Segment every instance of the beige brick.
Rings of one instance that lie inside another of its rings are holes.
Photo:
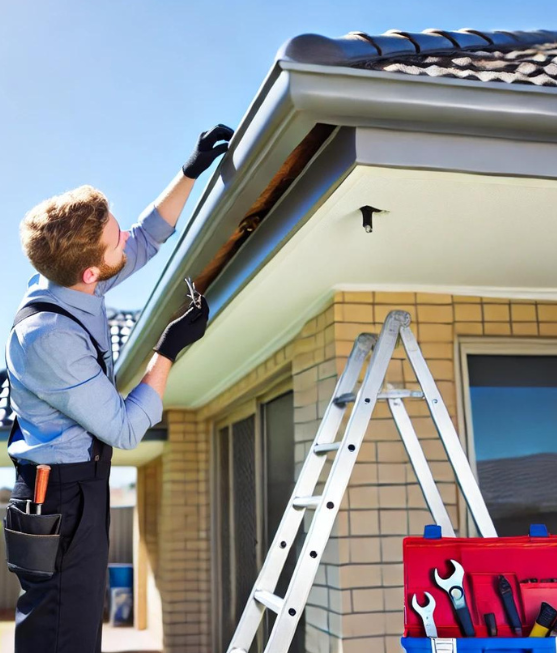
[[[444,361],[443,360],[437,361],[435,360],[428,363],[429,368],[433,376],[436,381],[454,381],[454,368],[452,360]]]
[[[330,609],[336,612],[345,613],[352,612],[352,590],[339,590],[331,588],[328,588]]]
[[[343,589],[354,588],[362,588],[379,587],[382,583],[382,566],[379,564],[372,565],[360,564],[355,564],[340,568],[340,572],[339,581]]]
[[[513,335],[518,336],[528,336],[532,335],[537,336],[538,334],[538,324],[535,322],[512,322],[512,331]]]
[[[368,589],[352,590],[352,599],[354,612],[376,612],[385,610],[384,601],[384,597],[383,590],[378,588],[379,589]]]
[[[404,649],[400,641],[400,633],[402,632],[402,628],[398,631],[398,635],[394,636],[386,636],[384,639],[384,646],[385,648],[384,653],[404,653]]]
[[[538,315],[540,322],[544,321],[551,322],[557,322],[557,304],[538,304],[537,311],[538,309]]]
[[[382,583],[384,587],[400,586],[403,585],[403,565],[394,563],[395,564],[384,564],[382,567]]]
[[[557,336],[557,323],[539,323],[539,335],[547,337],[550,336]]]
[[[426,293],[417,293],[417,297],[416,300],[418,304],[451,304],[453,300],[453,296],[448,294]]]
[[[403,383],[404,379],[403,369],[403,365],[401,360],[394,360],[394,359],[389,362],[387,371],[386,376],[386,383],[398,384]]]
[[[357,453],[357,459],[358,463],[365,462],[373,462],[377,461],[377,443],[373,442],[363,442],[360,447],[360,449]]]
[[[343,639],[342,644],[342,649],[336,650],[328,648],[326,652],[322,653],[339,653],[340,650],[344,653],[385,653],[383,637],[368,637],[362,638]],[[307,648],[308,653],[312,653],[309,648]],[[404,653],[402,650],[396,653]]]
[[[379,483],[383,484],[406,483],[406,464],[393,464],[383,463],[378,465],[378,479]]]
[[[365,485],[379,482],[378,481],[378,464],[366,464],[358,462],[355,466],[350,481],[351,486]]]
[[[482,302],[480,297],[472,296],[458,296],[458,295],[453,297],[455,304],[458,303],[478,303]]]
[[[380,530],[383,535],[404,535],[408,534],[407,514],[406,510],[380,510],[379,518],[380,520]]]
[[[454,481],[454,474],[451,466],[449,462],[430,462],[430,468],[432,473],[435,481],[439,482]]]
[[[337,322],[335,325],[335,339],[343,341],[349,341],[349,346],[346,354],[348,355],[351,351],[353,342],[359,335],[365,331],[372,330],[371,325],[364,325],[356,323],[342,322]],[[338,342],[337,347],[340,353],[344,352],[338,347]]]
[[[407,504],[406,491],[406,486],[381,486],[378,488],[379,492],[379,504],[380,508],[405,508]]]
[[[342,306],[343,312],[343,320],[348,322],[368,324],[374,322],[373,306],[370,304],[345,304]]]
[[[379,463],[402,463],[407,461],[408,457],[404,446],[402,442],[377,442],[377,452]]]
[[[350,510],[348,514],[350,526],[350,534],[355,536],[364,535],[379,535],[379,514],[378,510]]]
[[[380,546],[380,537],[352,537],[349,539],[350,561],[352,563],[377,563],[381,561]]]
[[[420,323],[431,323],[435,324],[444,323],[451,324],[453,321],[453,309],[452,305],[436,305],[432,306],[428,305],[418,305],[418,319]]]
[[[343,296],[343,301],[346,303],[364,303],[373,304],[373,292],[352,292],[344,291]]]
[[[392,588],[387,588],[383,590],[384,594],[384,602],[386,611],[399,611],[403,608],[404,604],[404,587],[394,587]]]
[[[397,293],[379,292],[375,292],[375,304],[389,304],[396,305],[415,304],[415,293]]]
[[[360,487],[349,487],[348,494],[349,492],[349,503],[351,509],[362,509],[377,508],[379,504],[379,497],[378,488],[374,486],[364,486]]]
[[[455,304],[455,321],[468,322],[477,322],[482,320],[482,308],[480,304]]]
[[[404,614],[402,610],[396,612],[392,612],[386,613],[386,634],[392,635],[396,635],[403,632],[404,624]]]
[[[466,322],[459,322],[454,325],[454,331],[455,335],[483,335],[483,327],[482,323]]]
[[[507,298],[496,298],[492,297],[490,298],[483,297],[482,300],[483,303],[487,303],[494,304],[492,303],[506,304],[510,304],[510,300]]]
[[[386,623],[385,618],[385,614],[381,612],[375,613],[362,613],[345,615],[343,619],[343,635],[346,637],[359,637],[367,635],[380,635],[385,633]]]
[[[403,537],[381,537],[381,559],[383,563],[402,562],[403,555],[402,554],[403,549],[402,548]]]
[[[484,318],[487,323],[488,321],[495,322],[508,322],[510,319],[510,309],[508,305],[500,304],[483,304]]]
[[[536,310],[536,306],[533,304],[521,304],[511,303],[511,315],[513,322],[528,322],[537,320]]]
[[[373,418],[367,426],[365,438],[369,440],[400,440],[400,436],[396,427],[396,425],[393,419],[377,419]]]
[[[411,318],[412,322],[415,322],[417,318],[416,312],[416,308],[414,305],[404,304],[396,304],[392,305],[375,305],[375,319],[378,324],[384,324],[389,313],[393,311],[404,311],[409,313]]]
[[[425,358],[429,361],[433,359],[448,359],[452,360],[454,355],[453,347],[453,343],[420,343],[422,352]]]
[[[453,342],[453,325],[428,324],[418,324],[418,338],[419,342]]]
[[[504,322],[496,323],[487,323],[487,321],[484,325],[484,334],[487,336],[500,336],[511,335],[511,327],[510,323],[502,323]]]

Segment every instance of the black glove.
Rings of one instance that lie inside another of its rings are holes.
[[[202,338],[205,332],[209,315],[209,307],[205,298],[200,294],[201,308],[197,308],[193,302],[190,305],[186,312],[181,316],[173,321],[166,327],[154,349],[158,353],[174,362],[181,350]]]
[[[195,150],[192,154],[189,159],[182,167],[183,172],[185,176],[191,179],[197,179],[213,162],[216,158],[228,150],[228,144],[234,133],[232,129],[224,125],[220,124],[209,131],[203,132],[200,136]],[[215,146],[216,142],[221,140],[228,141],[219,145]]]

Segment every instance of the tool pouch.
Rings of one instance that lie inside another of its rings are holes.
[[[4,528],[7,562],[9,570],[30,580],[48,579],[53,576],[60,542],[60,536],[61,514],[43,515],[29,514],[21,510],[14,504],[9,503],[4,521]]]

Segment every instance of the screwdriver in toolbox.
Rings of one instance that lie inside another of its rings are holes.
[[[509,620],[512,629],[517,636],[522,637],[522,626],[515,603],[511,585],[504,575],[500,575],[498,581],[498,591],[502,600],[505,612]]]
[[[34,494],[35,513],[40,515],[42,510],[42,505],[45,500],[49,476],[51,469],[51,467],[47,465],[38,465],[36,469],[36,474]]]

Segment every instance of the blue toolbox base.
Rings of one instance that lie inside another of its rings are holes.
[[[490,638],[460,638],[456,640],[456,653],[542,653],[557,652],[556,637],[536,638],[502,638],[492,637]],[[408,653],[431,653],[435,650],[432,646],[432,639],[424,637],[401,637],[401,644]]]

